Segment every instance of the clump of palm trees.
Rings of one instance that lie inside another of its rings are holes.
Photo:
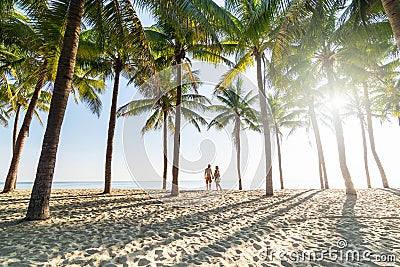
[[[385,118],[389,115],[399,116],[400,97],[397,81],[397,51],[392,40],[393,35],[400,49],[399,7],[396,1],[237,1],[227,0],[223,8],[211,0],[160,0],[140,1],[134,6],[130,0],[100,0],[24,1],[0,0],[0,123],[5,126],[14,118],[13,153],[3,192],[15,190],[19,163],[32,119],[40,110],[49,112],[35,180],[27,213],[27,220],[46,219],[50,216],[49,201],[62,123],[70,94],[85,103],[93,113],[99,115],[102,106],[98,96],[105,91],[105,79],[113,78],[112,96],[106,148],[104,193],[111,193],[113,142],[117,115],[128,116],[153,111],[142,131],[163,127],[164,149],[163,188],[166,184],[166,138],[168,131],[174,135],[172,182],[171,196],[179,195],[179,166],[181,122],[183,116],[200,130],[200,124],[206,124],[199,111],[203,111],[210,102],[197,91],[199,84],[189,67],[192,59],[226,64],[232,68],[224,75],[215,89],[220,104],[212,108],[221,113],[207,126],[219,128],[233,122],[236,149],[239,187],[242,188],[240,166],[240,130],[246,128],[262,132],[265,155],[265,167],[266,195],[273,195],[272,164],[272,146],[274,138],[278,145],[281,188],[283,184],[280,150],[282,127],[287,127],[291,132],[300,127],[312,127],[317,146],[321,188],[329,188],[323,144],[318,124],[325,121],[334,129],[342,174],[348,195],[356,193],[347,164],[342,122],[346,112],[337,106],[324,107],[326,102],[335,102],[339,95],[347,95],[354,105],[352,111],[359,119],[362,132],[364,160],[367,161],[367,135],[374,159],[380,172],[383,187],[389,187],[387,177],[377,152],[372,122],[373,117]],[[121,76],[138,86],[144,97],[126,104],[118,110],[118,94]],[[244,94],[238,76],[255,64],[257,94]],[[166,76],[170,83],[173,79],[172,91],[165,91],[157,80],[151,90],[142,85],[166,68],[174,70]],[[148,29],[143,27],[136,13],[137,8],[149,10],[157,23]],[[22,125],[18,132],[18,121],[25,110]],[[368,167],[366,162],[365,167],[368,187],[370,183]],[[350,103],[346,111],[351,110]]]

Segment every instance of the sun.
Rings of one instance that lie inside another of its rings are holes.
[[[341,109],[346,105],[346,101],[347,101],[345,97],[341,95],[334,95],[330,100],[330,104],[332,108],[340,110]]]

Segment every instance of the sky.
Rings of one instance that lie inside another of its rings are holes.
[[[104,177],[104,167],[108,122],[111,99],[112,81],[108,80],[106,93],[101,96],[103,110],[99,118],[94,115],[81,103],[76,105],[70,96],[61,133],[54,178],[55,182],[68,181],[102,181]],[[118,119],[115,133],[112,177],[116,181],[135,181],[160,180],[162,173],[162,134],[159,130],[142,136],[140,132],[145,117],[136,118]],[[182,129],[181,144],[181,171],[180,176],[183,181],[197,180],[202,181],[205,164],[220,165],[222,181],[236,181],[235,151],[230,126],[221,131],[204,129],[200,134],[184,121]],[[317,153],[313,134],[301,129],[289,137],[284,137],[282,147],[283,176],[286,188],[319,188],[319,183]],[[400,128],[395,118],[391,122],[381,123],[374,120],[376,147],[391,186],[400,187],[398,158],[396,154],[400,149]],[[241,136],[242,144],[242,168],[244,188],[263,188],[262,162],[262,138],[258,133],[243,131]],[[344,131],[348,166],[356,188],[366,188],[366,182],[363,159],[361,132],[356,119],[347,119],[344,123]],[[44,129],[34,118],[23,151],[18,177],[19,181],[33,182],[40,153]],[[321,132],[330,184],[331,188],[344,188],[344,183],[340,171],[335,137],[333,132],[321,125]],[[206,84],[200,88],[200,93],[212,97],[212,88],[226,70],[224,66],[215,67],[204,63],[194,62],[193,68],[199,70],[201,78]],[[0,182],[5,180],[11,158],[12,122],[8,128],[0,127]],[[136,88],[131,85],[127,86],[127,81],[122,79],[120,83],[121,88],[118,100],[120,106],[139,96]],[[369,166],[373,187],[382,187],[379,173],[369,149]],[[255,86],[255,70],[249,70],[246,74],[245,90],[253,90]],[[273,165],[274,187],[279,188],[278,162],[275,155]],[[139,13],[143,24],[149,27],[153,21],[146,13]],[[173,145],[172,136],[169,136],[168,143],[170,153]],[[46,124],[47,114],[42,114],[42,118]],[[167,174],[171,180],[171,165]],[[209,121],[213,114],[206,114]],[[173,159],[169,153],[169,160]]]

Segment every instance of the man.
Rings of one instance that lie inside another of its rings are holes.
[[[206,190],[211,190],[211,185],[213,177],[212,169],[211,168],[211,164],[208,164],[208,166],[205,170],[204,177],[205,175],[206,185]]]

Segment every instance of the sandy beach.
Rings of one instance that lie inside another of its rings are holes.
[[[100,195],[100,190],[53,190],[51,202],[51,220],[36,222],[20,222],[26,212],[30,191],[19,190],[11,194],[0,194],[0,266],[7,266],[235,266],[400,266],[400,189],[358,190],[358,197],[346,197],[343,190],[280,190],[272,197],[265,197],[263,191],[234,191],[222,192],[210,191],[182,192],[180,198],[170,198],[166,192],[154,191],[150,194],[139,190],[115,190],[112,195]]]

